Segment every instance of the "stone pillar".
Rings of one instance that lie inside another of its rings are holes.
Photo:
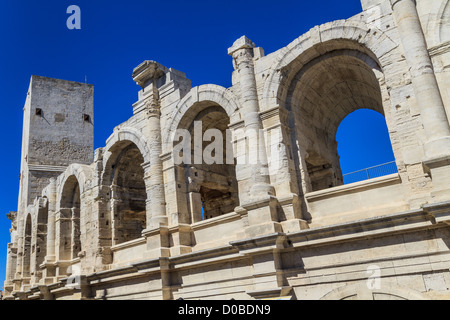
[[[241,92],[240,97],[241,109],[241,113],[244,119],[244,126],[245,136],[247,140],[247,156],[245,165],[246,169],[250,169],[249,194],[249,198],[240,196],[241,207],[248,212],[249,226],[246,231],[247,236],[253,237],[258,235],[282,231],[281,225],[278,223],[277,208],[277,201],[274,195],[275,192],[273,187],[270,183],[265,138],[264,138],[262,121],[259,112],[259,103],[253,58],[255,45],[251,40],[244,36],[235,41],[231,48],[228,49],[228,54],[232,56],[235,70],[236,70]]]
[[[162,151],[160,99],[158,87],[159,81],[165,74],[166,68],[154,61],[145,61],[133,70],[133,79],[142,89],[139,95],[139,100],[134,110],[135,114],[139,113],[147,122],[145,134],[149,148],[148,162],[144,163],[143,165],[147,196],[146,209],[146,229],[141,233],[147,238],[147,251],[149,258],[156,257],[166,257],[170,255],[169,244],[168,218],[166,212],[165,192],[164,187],[163,167],[161,157]]]
[[[72,208],[60,208],[58,212],[56,212],[55,219],[55,231],[56,237],[55,241],[56,255],[56,261],[58,265],[57,271],[59,275],[65,275],[64,265],[61,269],[62,263],[72,258],[72,245],[73,247],[72,238]]]
[[[203,220],[202,215],[201,194],[197,192],[189,192],[188,195],[188,200],[192,217],[192,223],[198,222]]]
[[[450,129],[431,60],[415,4],[414,0],[391,0],[393,10],[404,49],[405,57],[411,72],[414,89],[420,110],[427,140],[425,145],[426,157],[431,158],[446,155],[450,153]]]
[[[13,267],[16,262],[17,256],[17,248],[13,248],[12,243],[9,243],[7,249],[7,253],[6,274],[6,278],[4,283],[5,295],[8,296],[10,295],[13,289],[13,285],[14,269]]]
[[[165,67],[154,61],[145,61],[133,70],[133,79],[142,89],[138,104],[144,107],[136,109],[143,113],[147,120],[147,130],[146,134],[148,138],[149,152],[149,162],[142,164],[145,174],[144,178],[146,182],[147,194],[147,202],[146,206],[147,218],[147,225],[145,232],[161,227],[166,227],[168,224],[168,219],[166,213],[166,209],[162,161],[160,157],[162,153],[162,145],[160,117],[161,118],[159,93],[158,89],[157,80],[164,76],[165,72]]]
[[[45,258],[46,263],[54,262],[56,260],[55,247],[55,227],[56,205],[56,199],[57,195],[56,186],[56,181],[53,177],[50,180],[50,185],[49,189],[50,197],[48,200],[48,211],[47,234],[47,254]]]
[[[251,167],[251,180],[250,193],[253,198],[266,198],[270,195],[274,195],[274,189],[270,184],[268,165],[264,135],[262,133],[263,125],[259,113],[259,105],[253,59],[253,49],[256,45],[244,35],[234,43],[232,47],[228,49],[228,53],[234,58],[234,66],[238,74],[241,93],[241,110],[244,120],[245,131],[246,137],[254,137],[258,141],[249,141],[248,146],[248,157]]]
[[[448,194],[449,190],[448,182],[450,179],[450,128],[443,102],[438,85],[429,53],[426,41],[416,7],[414,0],[391,0],[392,7],[399,34],[403,45],[405,57],[411,73],[413,86],[426,136],[424,147],[425,155],[424,164],[426,169],[430,171],[433,183],[433,190],[431,194],[435,201],[439,201]]]
[[[110,207],[111,239],[111,244],[112,246],[116,245],[122,241],[119,241],[117,231],[119,226],[119,222],[117,218],[116,220],[116,215],[118,216],[117,212],[118,210],[118,206],[122,201],[119,199],[115,198],[115,192],[116,186],[113,185],[111,188],[112,190],[112,197],[110,200]]]
[[[20,287],[20,279],[22,278],[23,272],[23,254],[24,256],[23,247],[24,237],[25,223],[25,219],[27,219],[23,217],[26,213],[18,211],[17,216],[17,232],[16,241],[15,241],[17,245],[17,255],[15,273],[13,281],[15,282],[14,290],[18,290],[17,286],[18,287]]]
[[[71,249],[70,247],[71,255],[71,259],[76,259],[81,250],[80,231],[80,208],[73,207],[72,209],[71,207]]]
[[[11,235],[11,243],[8,244],[7,249],[6,275],[6,278],[4,282],[5,297],[10,297],[14,289],[14,279],[16,271],[17,263],[17,249],[16,245],[17,245],[16,241],[17,229],[17,212],[10,212],[6,215],[11,222],[11,227],[10,231]]]

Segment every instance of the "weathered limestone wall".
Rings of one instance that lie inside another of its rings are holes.
[[[93,86],[85,84],[32,76],[30,94],[31,100],[30,105],[32,109],[30,113],[31,121],[29,129],[28,154],[27,163],[61,166],[77,163],[88,164],[92,162],[93,158]],[[36,108],[41,109],[41,115],[37,116],[35,112]],[[90,117],[85,120],[84,115]]]
[[[24,110],[24,125],[22,153],[22,164],[21,173],[23,190],[20,197],[19,202],[22,209],[33,202],[35,198],[39,196],[51,177],[56,177],[71,163],[80,163],[87,164],[92,162],[93,158],[93,86],[85,84],[36,76],[32,76]]]
[[[21,181],[20,199],[28,199],[25,204],[19,203],[18,212],[9,214],[12,224],[5,289],[8,299],[258,299],[289,296],[295,299],[448,299],[450,290],[449,255],[450,176],[449,77],[448,23],[449,1],[363,0],[363,12],[353,17],[316,26],[278,51],[268,54],[244,35],[227,50],[234,68],[231,88],[208,84],[193,88],[186,74],[152,61],[145,61],[133,70],[132,78],[141,88],[130,119],[115,128],[103,148],[92,151],[92,123],[77,118],[80,113],[92,115],[92,86],[36,78],[35,102],[32,94],[28,96],[25,109],[22,173],[39,169],[43,176],[39,183],[26,178]],[[348,115],[359,108],[369,108],[385,116],[399,173],[344,186],[335,137],[340,123]],[[197,152],[210,147],[211,137],[201,140],[209,128],[220,134],[220,151],[233,153],[230,163],[195,163]],[[56,140],[66,132],[57,125],[63,122],[81,132],[71,140]],[[50,107],[37,119],[33,107],[42,103],[49,94]],[[71,92],[67,109],[61,107],[60,92]],[[65,152],[80,156],[74,164],[67,163]],[[45,132],[45,119],[54,124],[54,131]],[[180,145],[179,135],[184,133],[193,138]],[[40,141],[39,148],[30,148],[34,141]],[[48,186],[43,185],[48,177],[54,177]],[[29,159],[37,161],[30,168]]]

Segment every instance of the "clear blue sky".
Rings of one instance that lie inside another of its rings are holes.
[[[102,147],[115,126],[127,120],[132,114],[132,104],[136,101],[139,88],[131,78],[132,69],[145,60],[155,60],[166,66],[185,72],[192,81],[194,86],[211,83],[227,87],[231,85],[232,60],[227,54],[227,48],[242,35],[247,36],[268,54],[286,45],[316,25],[339,19],[346,19],[362,11],[359,0],[336,1],[332,0],[301,1],[297,0],[210,0],[206,1],[190,0],[155,1],[151,0],[106,1],[64,0],[1,0],[0,5],[0,104],[2,124],[0,128],[2,136],[0,182],[0,288],[5,278],[6,248],[9,238],[10,221],[5,217],[7,212],[16,210],[18,196],[22,123],[22,111],[31,74],[76,81],[92,83],[95,88],[95,148]],[[369,161],[351,156],[343,156],[344,149],[356,147],[340,145],[344,172],[351,171],[392,160],[392,154],[381,151],[385,146],[387,135],[382,116],[369,120],[353,119],[354,123],[365,123],[360,129],[369,134],[383,130],[375,138],[381,146],[366,148],[367,140],[362,139],[356,149]],[[81,30],[67,30],[67,6],[77,4],[81,9]],[[360,133],[348,132],[343,135],[364,138]],[[344,157],[356,160],[345,162]],[[360,113],[364,118],[368,113]]]

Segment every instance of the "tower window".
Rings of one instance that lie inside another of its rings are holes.
[[[87,114],[83,114],[83,120],[86,122],[90,122],[90,116]]]
[[[35,113],[35,115],[39,116],[43,116],[42,115],[43,112],[41,108],[36,108]]]

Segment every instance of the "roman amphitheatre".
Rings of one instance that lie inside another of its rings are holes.
[[[138,100],[132,105],[133,116],[113,129],[103,148],[93,149],[93,85],[36,76],[32,76],[25,104],[18,212],[10,212],[11,230],[3,298],[12,300],[133,299],[161,300],[192,299],[278,299],[307,300],[450,299],[450,269],[450,5],[448,0],[361,0],[363,12],[347,19],[318,25],[270,55],[245,35],[225,47],[234,66],[231,88],[210,84],[193,87],[187,74],[148,59],[129,72],[137,84]],[[344,117],[363,107],[377,111],[385,117],[395,158],[396,172],[344,185],[335,136]],[[227,161],[184,161],[205,153],[213,140],[204,139],[199,144],[185,137],[198,134],[202,137],[214,135],[215,150],[209,154],[216,160],[227,154]],[[180,146],[179,132],[186,134]],[[258,132],[256,140],[247,132]]]

